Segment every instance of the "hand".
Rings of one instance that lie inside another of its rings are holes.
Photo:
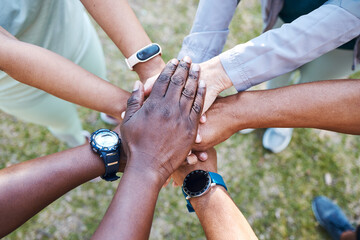
[[[144,89],[141,83],[137,81],[133,92],[128,101],[128,105],[121,129],[124,150],[128,157],[128,161],[126,169],[130,168],[141,169],[148,172],[152,172],[159,177],[163,184],[176,168],[177,169],[187,156],[195,139],[205,95],[205,83],[202,81],[198,81],[200,68],[198,64],[193,64],[189,73],[191,61],[190,57],[186,57],[179,63],[175,59],[168,63],[163,71],[158,78],[148,99],[144,103]]]
[[[217,172],[217,159],[216,152],[214,148],[209,148],[206,152],[208,155],[208,160],[204,162],[198,161],[196,164],[192,165],[188,165],[185,161],[172,175],[173,180],[175,186],[181,186],[183,183],[184,178],[191,172],[199,169],[213,172]]]
[[[229,88],[233,85],[230,79],[224,69],[222,65],[219,57],[217,56],[205,62],[200,64],[201,68],[200,80],[204,80],[206,84],[207,88],[207,92],[205,97],[205,101],[203,110],[204,114],[210,107],[215,100],[221,92]]]
[[[232,96],[217,98],[214,103],[206,113],[205,121],[201,121],[201,123],[198,130],[201,137],[201,142],[197,142],[194,144],[192,149],[198,151],[204,151],[219,144],[227,139],[235,133],[240,130],[237,124],[239,122],[234,119],[237,117],[232,114],[231,110],[234,106],[230,103],[235,100],[234,95]]]
[[[151,92],[153,86],[156,80],[159,76],[160,72],[159,74],[157,74],[147,79],[146,80],[144,86],[144,88],[145,96],[149,96],[149,95]]]

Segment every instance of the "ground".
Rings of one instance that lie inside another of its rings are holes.
[[[329,239],[325,232],[317,225],[311,210],[311,201],[315,196],[324,195],[336,201],[345,211],[352,222],[359,222],[360,203],[359,199],[360,187],[357,183],[360,170],[360,137],[310,129],[295,129],[292,141],[286,150],[278,154],[272,154],[262,148],[261,140],[263,128],[247,135],[235,134],[225,142],[217,146],[219,169],[225,180],[234,201],[249,221],[259,239]],[[88,182],[68,193],[4,239],[89,239],[99,223],[119,182],[110,183],[104,182],[92,183]],[[151,0],[145,1],[135,0],[130,2],[151,39],[163,46],[163,57],[166,61],[177,55],[183,38],[189,32],[196,9],[197,1],[193,0],[182,1],[178,0]],[[10,116],[0,112],[0,168],[41,156],[65,150],[66,146],[53,137],[45,128],[21,122]],[[206,239],[195,214],[187,213],[184,199],[179,188],[167,187],[161,191],[155,213],[150,239]],[[262,21],[258,1],[248,0],[241,3],[230,27],[230,34],[225,49],[250,39],[261,32]],[[109,81],[125,89],[130,90],[137,75],[127,69],[123,57],[106,35],[97,27],[103,45],[107,63]],[[99,120],[99,113],[79,106],[79,112],[85,129],[91,132],[101,127],[110,127]],[[359,78],[360,74],[352,76]]]

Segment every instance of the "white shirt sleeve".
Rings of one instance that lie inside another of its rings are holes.
[[[300,17],[289,24],[285,24],[280,28],[271,30],[243,44],[240,44],[220,55],[222,64],[233,84],[238,91],[242,91],[268,80],[293,70],[310,61],[334,49],[356,37],[360,34],[360,19],[355,16],[350,12],[341,7],[331,4],[325,4],[308,14]]]
[[[184,38],[182,48],[178,56],[178,59],[182,59],[186,55],[191,57],[193,62],[198,63],[208,60],[215,56],[219,55],[222,51],[226,41],[229,31],[228,27],[231,21],[237,6],[238,0],[200,0],[194,22],[190,34]]]

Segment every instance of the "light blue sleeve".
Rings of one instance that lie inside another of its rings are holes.
[[[331,4],[336,5],[346,10],[355,16],[359,18],[360,18],[360,0],[330,0],[325,3],[326,4]]]
[[[190,34],[186,36],[183,42],[182,48],[177,58],[181,59],[186,55],[191,57],[194,63],[199,63],[210,59],[215,56],[219,55],[222,51],[226,41],[229,31],[228,27],[231,21],[238,3],[238,0],[200,0],[194,22]]]
[[[306,15],[301,16],[289,24],[285,24],[279,28],[270,30],[251,40],[244,44],[240,44],[229,50],[224,52],[219,55],[222,64],[227,74],[238,91],[242,91],[268,80],[293,70],[308,62],[309,62],[349,41],[360,35],[360,19],[348,11],[343,8],[333,4],[325,4]],[[345,0],[350,2],[351,0]]]

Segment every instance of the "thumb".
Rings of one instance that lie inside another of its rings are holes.
[[[149,96],[149,95],[156,80],[158,78],[159,74],[157,74],[147,79],[145,83],[144,88],[145,96]]]
[[[139,81],[136,81],[134,85],[134,88],[130,97],[127,102],[127,107],[126,112],[124,118],[124,122],[126,122],[140,109],[143,104],[144,100],[144,88],[143,84]]]

